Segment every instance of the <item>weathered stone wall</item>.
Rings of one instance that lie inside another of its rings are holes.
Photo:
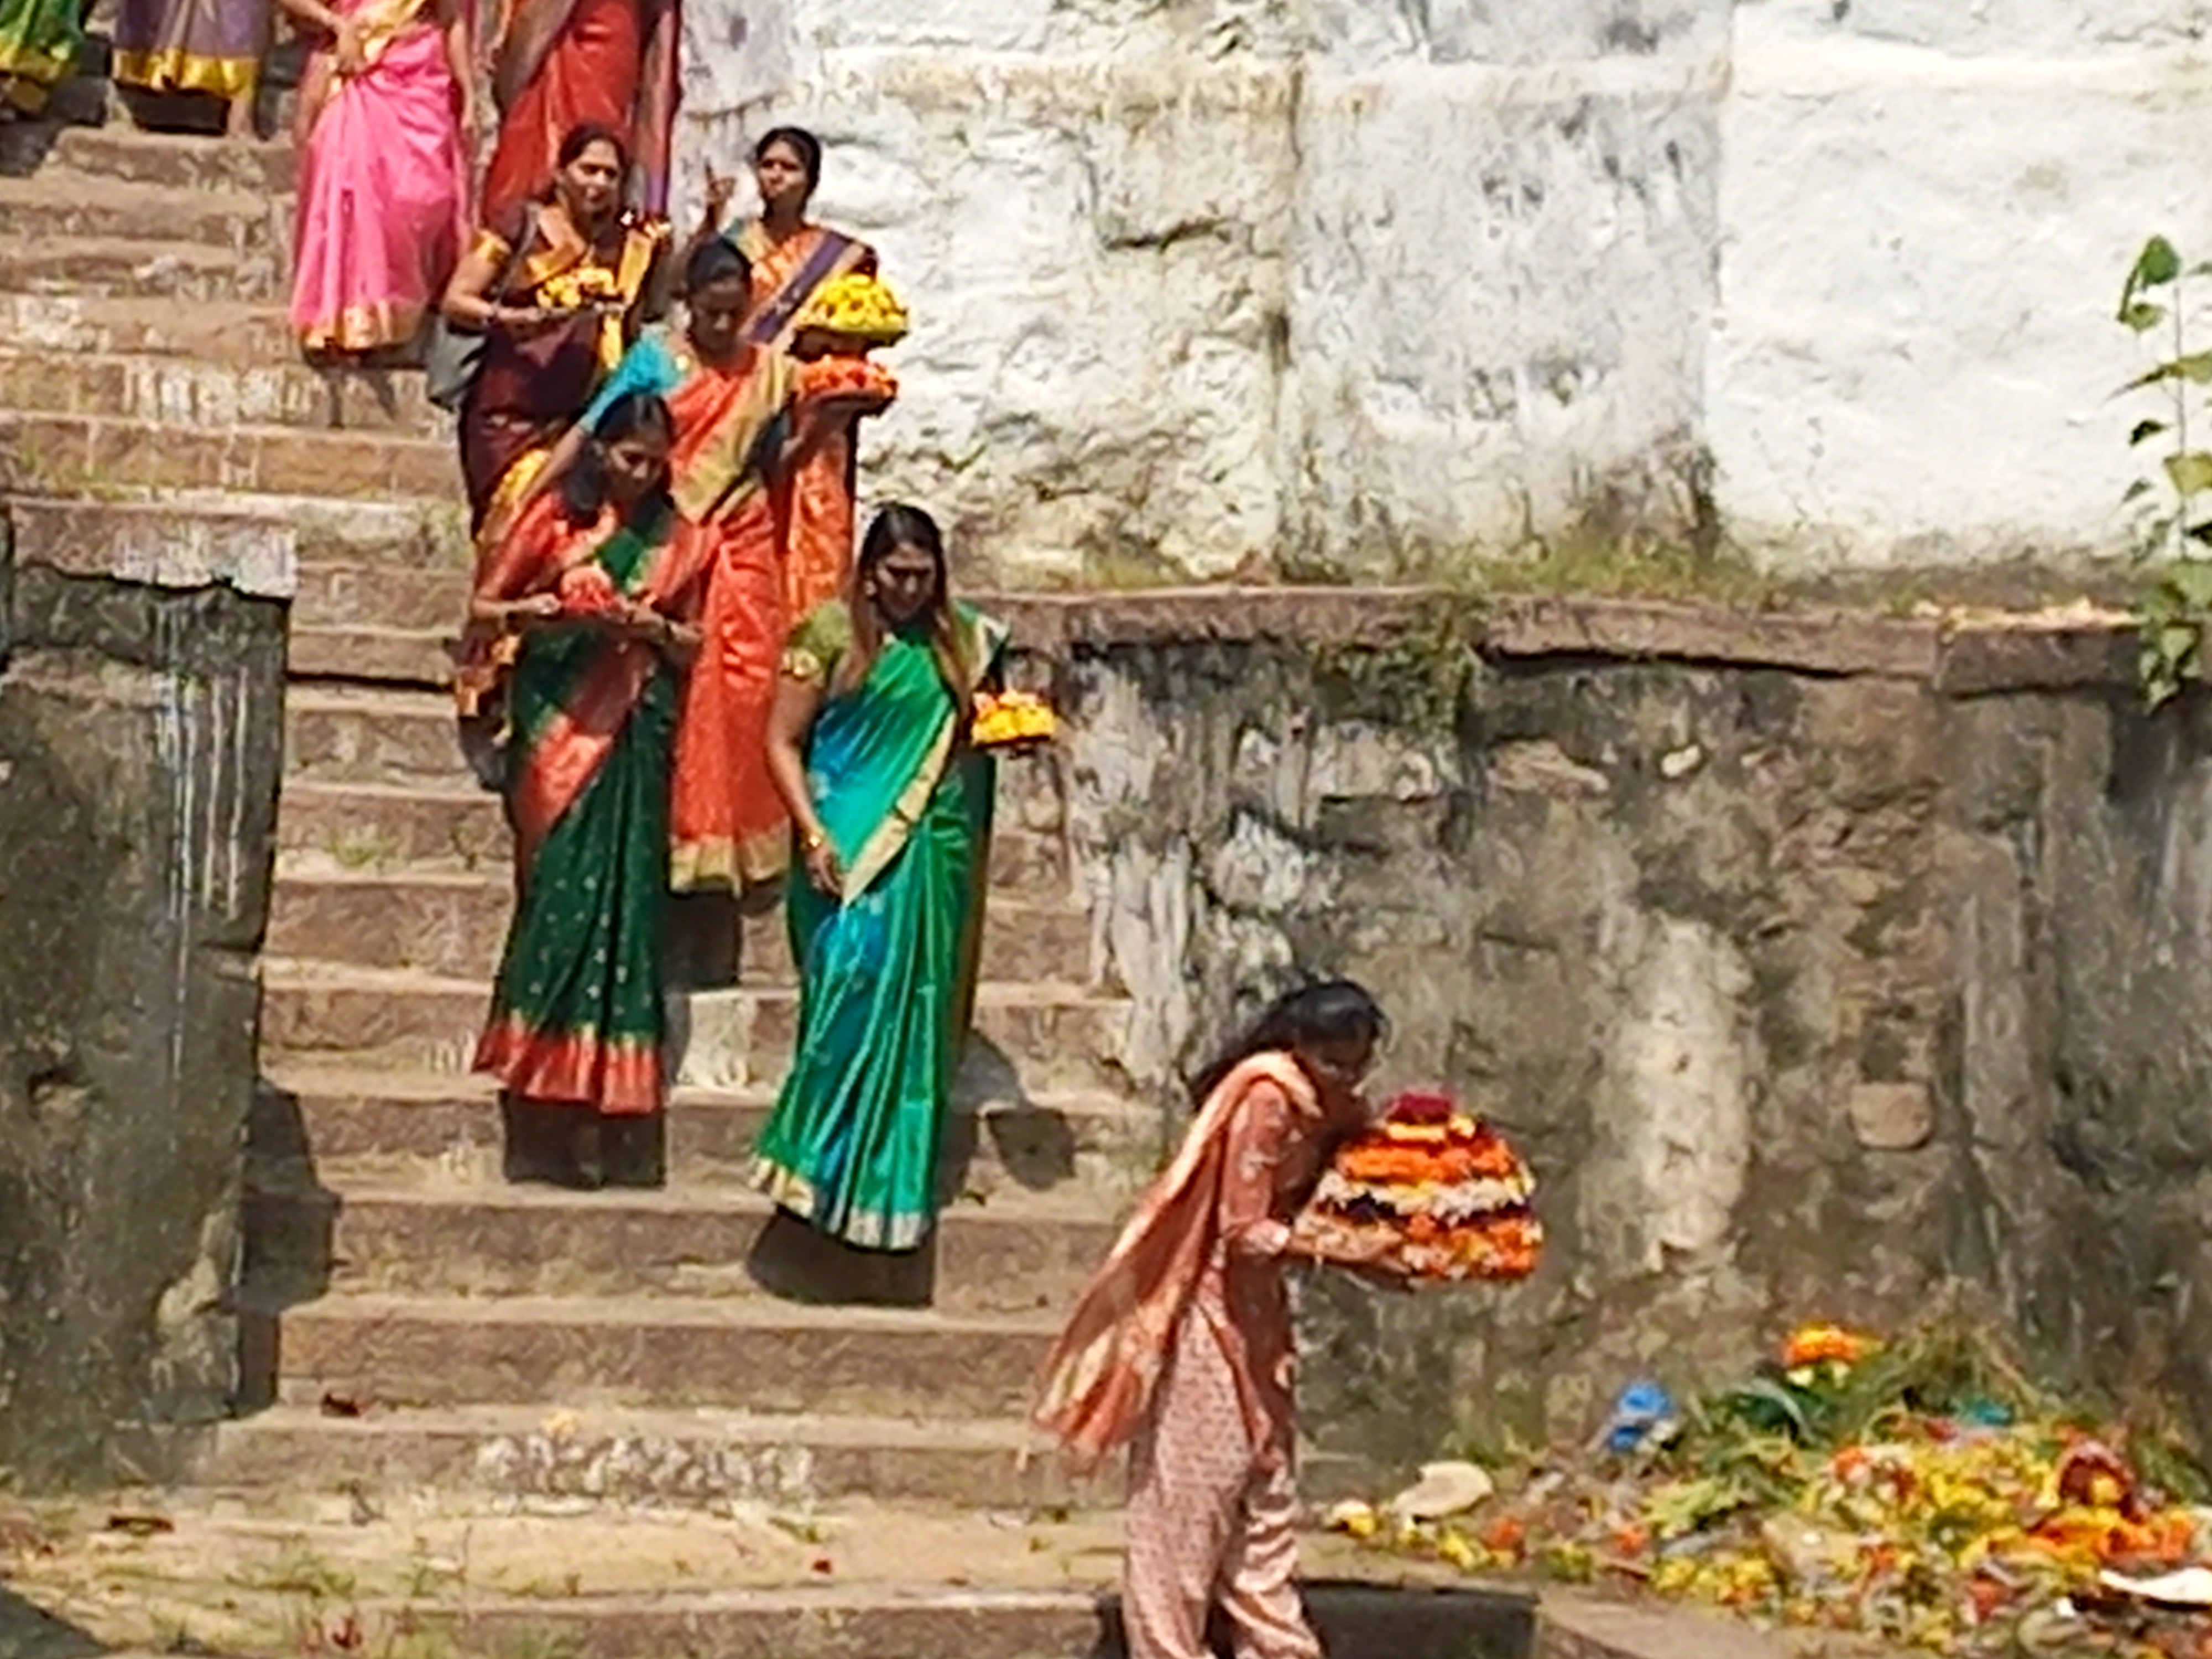
[[[1416,573],[1560,532],[1729,538],[1778,564],[1937,562],[2112,547],[2130,462],[2108,396],[2134,362],[2110,312],[2120,270],[2148,230],[2197,237],[2191,133],[2204,118],[2196,0],[2025,0],[1965,7],[1938,0],[1520,0],[1519,4],[1020,0],[704,0],[688,9],[683,198],[695,203],[701,167],[739,167],[750,137],[780,118],[813,124],[831,144],[823,215],[874,240],[915,310],[901,406],[869,428],[867,489],[941,505],[1010,581],[1164,571],[1215,576],[1251,560],[1302,573]]]
[[[1324,1283],[1310,1303],[1309,1408],[1326,1444],[1393,1459],[1432,1449],[1447,1423],[1476,1432],[1583,1431],[1626,1378],[1650,1369],[1682,1385],[1736,1370],[1790,1322],[1818,1316],[1897,1321],[1955,1278],[1999,1298],[2042,1356],[2077,1376],[2204,1395],[2201,1218],[2212,1144],[2205,1012],[2212,1010],[2212,726],[2202,712],[2147,718],[2124,681],[2127,645],[2105,634],[1946,635],[1931,626],[1869,619],[1721,617],[1659,606],[1529,605],[1483,619],[1418,595],[1244,596],[1036,606],[1076,726],[1061,763],[1072,833],[1115,974],[1136,996],[1127,1068],[1166,1100],[1269,990],[1303,973],[1349,973],[1382,995],[1396,1023],[1382,1086],[1441,1083],[1502,1123],[1538,1165],[1552,1248],[1528,1286],[1394,1299]]]
[[[81,1481],[162,1469],[179,1430],[225,1414],[236,1362],[230,1295],[237,1258],[243,1133],[254,1079],[258,989],[252,969],[267,896],[281,731],[283,607],[223,585],[172,589],[0,560],[7,627],[0,640],[0,1467],[21,1480]]]

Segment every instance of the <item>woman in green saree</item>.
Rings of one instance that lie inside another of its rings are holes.
[[[507,1176],[574,1187],[658,1182],[659,1115],[665,1097],[661,940],[669,842],[669,768],[681,672],[699,643],[695,618],[705,574],[698,537],[684,525],[666,492],[673,418],[660,398],[638,392],[617,400],[599,420],[585,461],[526,511],[482,568],[471,605],[471,629],[520,635],[508,684],[507,805],[515,837],[515,908],[474,1067],[499,1078],[507,1121]]]
[[[935,1175],[945,1109],[972,1006],[994,785],[994,763],[969,741],[975,696],[999,678],[1005,627],[951,599],[941,533],[926,512],[899,503],[883,509],[864,537],[848,599],[818,607],[795,630],[779,679],[769,735],[769,770],[792,817],[802,858],[791,879],[787,915],[800,981],[799,1027],[793,1065],[756,1149],[755,1182],[782,1207],[823,1233],[861,1249],[907,1251],[922,1244],[934,1219]]]
[[[0,122],[43,113],[52,88],[72,72],[82,42],[81,0],[0,0]]]

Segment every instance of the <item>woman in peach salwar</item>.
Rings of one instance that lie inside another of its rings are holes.
[[[416,338],[454,268],[465,232],[467,176],[463,134],[474,129],[471,45],[461,0],[282,0],[289,13],[324,36],[303,75],[295,134],[301,155],[291,319],[304,349],[313,356],[363,356],[409,344]]]
[[[799,343],[799,323],[812,297],[827,283],[846,275],[875,273],[877,255],[866,244],[808,220],[806,212],[822,177],[823,151],[818,138],[801,128],[780,126],[765,134],[754,147],[753,168],[763,210],[735,239],[751,270],[753,309],[745,331],[749,343],[786,355]],[[823,431],[805,457],[779,484],[775,503],[787,607],[794,620],[845,592],[854,546],[856,416]],[[710,174],[708,230],[717,229],[727,186]]]
[[[665,1097],[661,945],[665,894],[669,754],[682,677],[699,643],[695,624],[704,572],[696,540],[681,520],[665,488],[674,422],[665,404],[647,395],[618,398],[598,421],[587,454],[556,489],[535,501],[477,576],[470,625],[520,637],[508,682],[507,805],[515,836],[517,901],[474,1066],[499,1079],[507,1119],[508,1178],[576,1186],[651,1184],[659,1179],[658,1119]]]
[[[1037,1423],[1060,1440],[1077,1468],[1091,1468],[1124,1443],[1132,1449],[1123,1611],[1131,1659],[1207,1659],[1206,1615],[1217,1600],[1234,1626],[1238,1659],[1316,1659],[1321,1652],[1295,1583],[1293,1337],[1285,1270],[1294,1256],[1310,1261],[1291,1227],[1334,1143],[1364,1127],[1368,1112],[1357,1090],[1386,1024],[1376,1001],[1357,984],[1332,981],[1285,996],[1200,1082],[1204,1104],[1176,1158],[1148,1191],[1048,1359]],[[1382,1276],[1371,1261],[1337,1263]]]
[[[500,120],[495,150],[484,179],[483,211],[484,222],[497,224],[520,205],[544,195],[561,163],[556,159],[568,134],[579,126],[598,126],[617,135],[638,163],[639,204],[647,217],[665,217],[670,155],[677,91],[678,6],[675,0],[502,0],[491,57],[493,88]]]

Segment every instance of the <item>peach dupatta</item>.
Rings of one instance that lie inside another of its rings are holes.
[[[1269,1051],[1241,1061],[1210,1094],[1175,1160],[1147,1191],[1044,1363],[1033,1423],[1060,1442],[1068,1463],[1079,1472],[1088,1472],[1133,1435],[1149,1408],[1181,1322],[1216,1251],[1225,1152],[1239,1110],[1255,1085],[1270,1085],[1281,1090],[1301,1115],[1317,1115],[1322,1109],[1313,1083],[1288,1055]]]

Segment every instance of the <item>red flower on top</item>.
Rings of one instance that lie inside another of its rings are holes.
[[[1456,1113],[1455,1103],[1446,1095],[1422,1091],[1407,1091],[1398,1096],[1391,1103],[1385,1115],[1391,1121],[1402,1123],[1441,1126],[1448,1123]]]

